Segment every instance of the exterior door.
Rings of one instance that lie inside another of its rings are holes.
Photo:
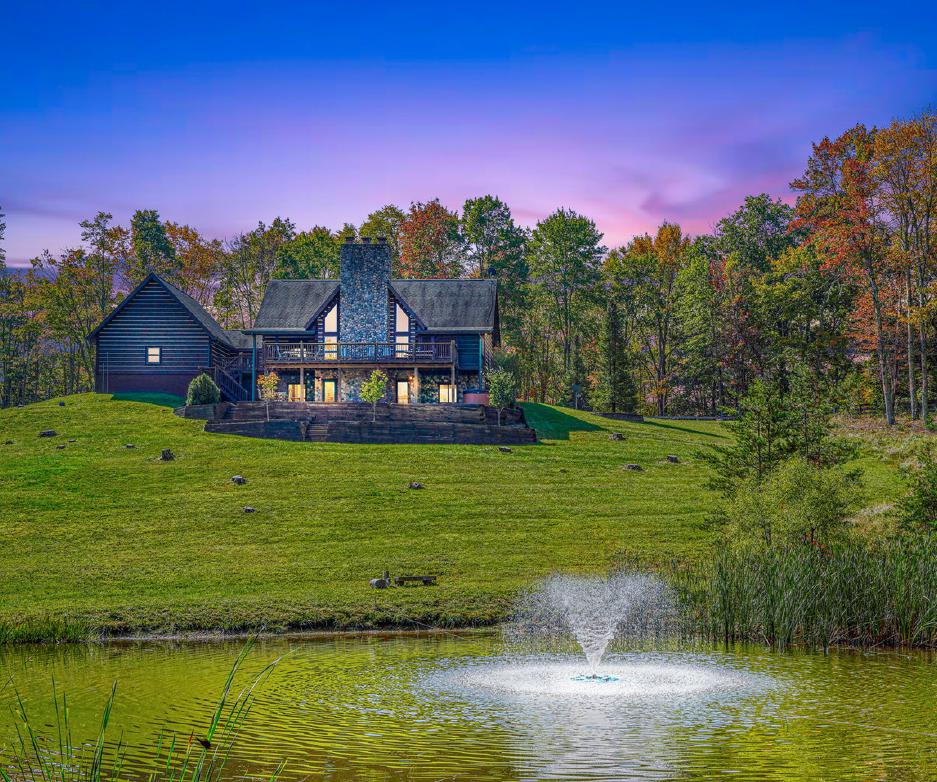
[[[323,401],[327,403],[333,403],[337,401],[337,381],[334,379],[323,380]]]
[[[396,398],[397,404],[409,404],[409,381],[405,380],[398,380],[396,384]]]

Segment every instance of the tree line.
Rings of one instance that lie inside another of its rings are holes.
[[[749,196],[706,235],[691,236],[670,221],[620,247],[608,248],[592,219],[561,207],[529,229],[517,224],[508,205],[492,194],[466,200],[460,210],[450,210],[437,199],[378,209],[359,225],[302,229],[283,217],[224,241],[203,236],[191,226],[162,220],[155,210],[139,210],[124,227],[104,211],[81,223],[81,244],[56,256],[43,252],[24,275],[0,275],[0,404],[8,405],[91,388],[94,357],[86,335],[148,271],[156,271],[200,302],[228,329],[251,324],[271,278],[337,278],[341,244],[347,239],[387,237],[397,277],[493,277],[499,281],[502,342],[499,363],[514,376],[519,398],[559,404],[580,404],[601,410],[713,416],[736,407],[757,380],[786,393],[798,389],[843,408],[879,410],[891,424],[899,411],[924,418],[932,402],[934,378],[937,206],[937,114],[927,111],[881,128],[855,127],[814,144],[802,175],[793,182],[794,206],[764,194]]]

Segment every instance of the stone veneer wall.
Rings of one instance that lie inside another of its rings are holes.
[[[420,403],[439,403],[439,386],[450,382],[451,377],[449,371],[443,373],[420,369]],[[477,373],[456,372],[456,384],[458,391],[458,401],[461,402],[466,389],[477,387]]]
[[[388,336],[387,310],[387,293],[391,272],[391,255],[389,245],[378,243],[348,243],[341,245],[340,283],[339,336],[341,342],[387,342]]]

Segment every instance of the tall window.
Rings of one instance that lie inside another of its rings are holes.
[[[146,363],[152,365],[157,365],[161,363],[161,347],[152,346],[146,348]]]
[[[396,356],[404,358],[408,356],[410,347],[410,319],[408,315],[398,302],[395,305],[395,320],[394,327]]]
[[[338,304],[336,303],[329,309],[324,318],[323,323],[323,332],[324,336],[323,340],[325,344],[324,353],[325,360],[334,360],[338,358]]]

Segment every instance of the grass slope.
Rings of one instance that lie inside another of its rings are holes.
[[[703,445],[724,440],[723,427],[711,422],[618,422],[564,409],[529,404],[525,411],[544,442],[505,454],[488,446],[400,446],[286,443],[203,433],[201,422],[176,418],[169,407],[96,395],[81,395],[0,412],[0,640],[216,629],[469,625],[500,620],[517,591],[553,570],[602,572],[626,556],[654,560],[701,555],[710,539],[703,522],[715,499],[704,487],[706,471],[694,455]],[[387,568],[393,573],[438,574],[439,587],[373,591],[366,582]],[[172,448],[176,461],[158,461],[162,448]],[[643,473],[623,469],[626,462],[643,465]],[[230,482],[236,473],[249,479],[243,487]],[[38,438],[43,429],[56,429],[58,437]],[[409,490],[413,480],[425,483],[425,490]],[[624,441],[610,441],[612,431],[624,433]],[[667,463],[666,454],[677,454],[679,464]]]

